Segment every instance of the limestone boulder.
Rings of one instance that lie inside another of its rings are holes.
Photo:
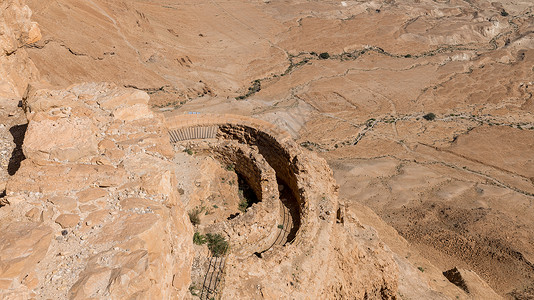
[[[27,222],[12,222],[5,223],[0,226],[1,233],[0,238],[0,273],[0,290],[6,289],[6,290],[19,288],[21,283],[24,278],[34,271],[36,266],[46,255],[52,239],[52,229],[48,226],[37,223]]]
[[[113,114],[114,117],[119,120],[125,121],[129,121],[153,117],[153,113],[152,112],[146,104],[136,104],[130,107],[125,107],[117,109]]]
[[[31,122],[29,123],[23,147],[24,154],[29,158],[40,161],[45,160],[75,162],[94,155],[98,154],[98,144],[96,134],[96,128],[89,118],[78,118],[74,119],[62,118],[55,121],[46,119],[39,122]]]
[[[78,215],[74,214],[62,214],[56,218],[55,222],[59,224],[62,228],[68,228],[76,226],[80,220],[80,218]]]

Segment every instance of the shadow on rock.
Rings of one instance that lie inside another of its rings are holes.
[[[8,166],[8,174],[12,176],[15,174],[20,167],[21,161],[25,160],[25,157],[22,150],[22,146],[27,128],[27,124],[20,125],[16,125],[8,129],[13,137],[13,141],[16,145],[12,152],[11,158],[10,158]]]

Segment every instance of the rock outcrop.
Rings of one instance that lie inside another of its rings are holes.
[[[0,211],[2,222],[2,241],[0,277],[2,297],[26,295],[42,298],[68,298],[78,299],[110,297],[115,299],[129,297],[156,299],[183,298],[188,292],[191,260],[192,230],[176,188],[176,179],[169,166],[172,149],[163,126],[163,118],[147,112],[148,96],[143,92],[115,87],[109,84],[81,84],[62,90],[40,90],[31,94],[24,104],[29,122],[23,150],[26,157],[17,173],[8,181],[5,199],[11,204]],[[140,109],[125,111],[132,102]]]
[[[31,21],[30,18],[32,13],[28,6],[24,5],[21,0],[7,0],[0,3],[0,34],[0,98],[20,98],[24,93],[30,81],[36,79],[38,75],[38,71],[26,52],[22,47],[37,41],[42,37],[37,23]]]
[[[3,193],[8,176],[17,168],[17,162],[22,154],[16,142],[22,141],[23,127],[26,121],[17,105],[23,96],[30,82],[38,78],[38,72],[34,64],[29,58],[24,46],[38,41],[41,37],[38,25],[30,20],[32,13],[28,6],[24,5],[23,1],[17,0],[7,0],[0,3],[0,129],[0,194]]]

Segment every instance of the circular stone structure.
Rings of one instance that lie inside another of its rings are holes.
[[[330,233],[336,218],[342,219],[337,200],[337,188],[330,169],[324,160],[309,152],[305,152],[296,144],[288,133],[267,122],[249,117],[226,114],[168,114],[165,123],[168,131],[171,144],[186,144],[188,149],[212,154],[221,162],[233,165],[238,176],[242,177],[252,189],[259,202],[252,205],[242,214],[207,226],[207,231],[224,233],[229,237],[231,245],[226,264],[233,266],[224,268],[226,286],[232,286],[232,290],[245,283],[239,280],[232,283],[234,275],[240,277],[255,277],[251,269],[269,270],[288,264],[296,267],[313,261],[317,266],[317,271],[321,271],[321,262],[327,258]],[[280,280],[265,274],[261,278],[271,285]],[[288,280],[282,279],[280,283],[286,285]],[[223,296],[227,292],[232,293],[227,289],[223,289]]]

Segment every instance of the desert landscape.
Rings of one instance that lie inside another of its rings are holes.
[[[197,1],[151,0],[5,0],[0,3],[0,289],[2,299],[534,299],[534,4],[529,0],[412,0],[408,1],[216,0]]]

